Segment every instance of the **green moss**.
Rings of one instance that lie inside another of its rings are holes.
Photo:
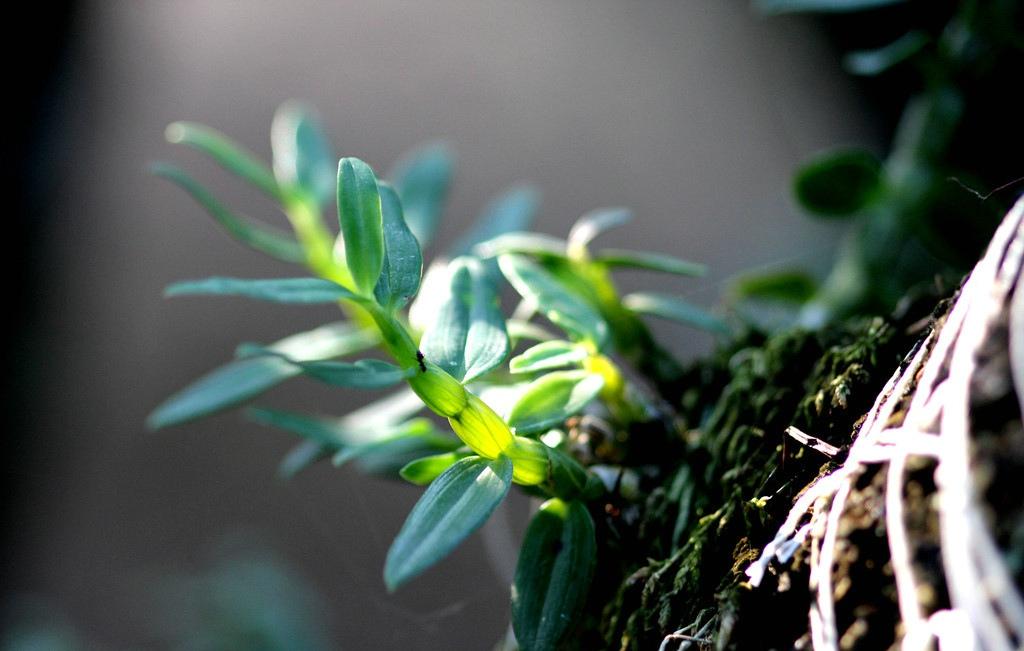
[[[797,493],[830,465],[829,458],[790,439],[784,432],[791,424],[840,448],[848,445],[860,420],[913,341],[905,326],[877,318],[864,318],[818,332],[795,329],[768,336],[751,330],[709,358],[685,369],[674,386],[686,387],[674,400],[681,408],[682,424],[646,423],[619,442],[616,457],[634,473],[640,489],[626,498],[622,489],[592,508],[600,533],[599,570],[578,641],[580,648],[656,649],[665,635],[693,624],[690,635],[712,620],[708,633],[726,648],[791,647],[807,628],[806,581],[786,576],[787,585],[767,585],[754,592],[745,586],[743,571],[779,526]]]

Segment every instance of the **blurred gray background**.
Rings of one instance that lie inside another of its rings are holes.
[[[380,579],[385,550],[420,491],[320,465],[288,484],[275,479],[275,465],[294,440],[229,415],[153,434],[144,430],[144,417],[161,399],[230,356],[237,341],[268,341],[333,319],[332,309],[281,307],[235,300],[162,299],[161,287],[176,279],[216,274],[261,277],[295,273],[231,243],[182,192],[146,174],[147,163],[162,158],[181,163],[240,211],[278,221],[272,205],[195,154],[163,143],[163,126],[179,118],[211,124],[268,157],[268,128],[275,107],[286,98],[303,98],[318,107],[340,154],[359,156],[383,171],[402,151],[428,139],[446,138],[459,153],[458,176],[439,242],[452,239],[472,220],[486,200],[516,180],[533,180],[545,195],[538,230],[560,235],[586,210],[620,204],[635,209],[635,223],[606,237],[608,245],[658,250],[710,264],[712,275],[700,281],[639,275],[623,277],[622,285],[678,292],[699,303],[713,305],[732,274],[756,269],[797,266],[823,270],[840,230],[796,216],[788,197],[790,171],[809,152],[838,143],[874,143],[878,136],[815,26],[795,19],[760,19],[741,1],[403,1],[343,2],[101,1],[77,6],[52,130],[46,143],[48,209],[37,215],[40,256],[31,339],[21,354],[29,426],[16,433],[25,451],[10,480],[15,485],[3,595],[5,610],[20,614],[25,604],[74,629],[86,648],[165,648],[176,615],[159,596],[168,576],[206,572],[219,561],[226,540],[269,551],[315,594],[332,649],[486,649],[505,633],[508,606],[507,573],[528,506],[516,499],[499,514],[490,556],[479,535],[443,564],[392,596]],[[360,399],[298,380],[264,398],[263,403],[342,414]],[[708,342],[690,330],[657,325],[666,344],[685,358],[707,348]]]

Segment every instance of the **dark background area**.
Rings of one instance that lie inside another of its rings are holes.
[[[230,414],[155,434],[144,429],[145,415],[165,396],[230,356],[237,341],[266,341],[334,319],[332,310],[259,305],[230,300],[163,300],[160,290],[171,280],[217,274],[259,277],[294,273],[230,243],[181,192],[145,172],[152,160],[171,159],[191,170],[229,204],[253,215],[276,219],[272,206],[196,155],[163,143],[163,126],[177,118],[210,123],[267,158],[269,122],[278,103],[294,96],[317,105],[341,155],[356,155],[384,170],[402,151],[428,139],[446,138],[459,154],[458,176],[440,242],[459,234],[488,198],[518,179],[534,181],[545,195],[537,230],[561,235],[582,212],[604,205],[627,205],[637,214],[633,224],[606,237],[610,245],[666,251],[711,265],[712,275],[700,281],[627,276],[622,285],[677,292],[711,306],[734,273],[787,266],[827,269],[841,227],[798,218],[788,197],[791,169],[810,152],[841,142],[880,146],[889,124],[867,120],[865,106],[821,30],[807,19],[758,19],[744,2],[400,2],[66,2],[35,10],[18,25],[19,45],[5,52],[11,74],[2,162],[10,209],[7,238],[10,356],[5,379],[3,562],[0,575],[5,633],[30,620],[73,629],[85,648],[167,648],[168,604],[161,596],[168,577],[208,573],[226,556],[225,547],[265,550],[315,595],[332,648],[486,649],[502,635],[507,621],[507,580],[528,505],[515,499],[461,551],[394,596],[386,594],[380,575],[387,547],[419,491],[322,465],[286,484],[274,478],[276,462],[293,441]],[[266,397],[265,403],[342,414],[364,399],[297,380]],[[708,347],[708,340],[685,329],[657,324],[658,335],[684,359]]]

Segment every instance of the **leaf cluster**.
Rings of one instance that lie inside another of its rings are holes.
[[[290,478],[323,458],[427,486],[389,550],[383,577],[393,591],[443,558],[482,525],[515,484],[546,500],[527,530],[512,592],[512,624],[522,649],[550,649],[566,639],[585,600],[596,557],[595,527],[588,505],[609,488],[567,444],[566,421],[586,413],[624,430],[651,414],[655,400],[627,378],[620,365],[645,353],[652,344],[641,317],[652,315],[727,334],[727,322],[675,297],[658,293],[618,294],[611,272],[627,268],[696,277],[704,267],[660,253],[591,249],[594,238],[630,219],[625,209],[606,209],[583,215],[565,240],[527,231],[539,205],[537,192],[517,184],[489,204],[468,234],[424,266],[424,253],[440,220],[452,180],[454,159],[447,147],[433,143],[410,152],[383,177],[360,158],[337,158],[314,112],[292,101],[280,108],[271,128],[272,164],[268,166],[225,135],[202,125],[175,122],[167,131],[168,140],[194,147],[275,201],[291,227],[285,230],[235,213],[186,172],[164,163],[153,171],[184,189],[230,237],[258,251],[305,268],[306,276],[266,279],[217,277],[173,283],[166,296],[232,296],[284,304],[337,304],[347,319],[289,336],[271,344],[242,343],[231,361],[173,395],[153,412],[148,422],[153,429],[176,425],[248,403],[282,382],[300,376],[337,387],[377,390],[404,384],[403,388],[346,416],[307,415],[258,405],[245,410],[251,420],[286,431],[302,439],[281,463],[280,474]],[[500,299],[504,280],[521,298],[511,318],[504,315]],[[322,218],[333,195],[338,227]]]

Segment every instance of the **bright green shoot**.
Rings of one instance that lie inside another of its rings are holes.
[[[368,471],[400,476],[427,489],[396,538],[385,566],[385,581],[392,591],[438,562],[483,524],[515,483],[549,499],[528,532],[516,580],[514,624],[522,649],[550,648],[571,631],[573,617],[585,597],[595,553],[595,528],[587,506],[607,489],[551,432],[562,431],[570,418],[591,410],[622,428],[647,417],[649,402],[643,391],[627,382],[615,357],[637,355],[646,332],[638,316],[647,312],[715,330],[725,328],[719,319],[671,298],[618,297],[610,271],[625,267],[688,275],[702,274],[703,267],[661,254],[606,250],[591,253],[591,242],[606,229],[623,224],[630,216],[622,209],[595,212],[580,219],[566,240],[525,232],[537,208],[537,192],[519,184],[490,204],[473,232],[424,270],[422,248],[438,224],[451,181],[453,158],[443,145],[430,145],[405,156],[385,181],[357,157],[337,160],[313,112],[291,101],[279,110],[272,127],[273,164],[268,166],[226,136],[201,125],[178,122],[167,129],[168,139],[197,149],[274,200],[289,220],[291,234],[232,212],[200,184],[174,166],[158,165],[154,172],[184,188],[232,238],[272,257],[304,266],[308,276],[278,279],[209,278],[170,285],[167,296],[218,295],[294,304],[335,303],[349,320],[304,332],[269,345],[241,344],[234,360],[175,395],[154,411],[148,423],[155,428],[182,423],[243,404],[283,381],[302,375],[335,387],[375,389],[405,384],[407,388],[340,419],[262,408],[247,411],[252,420],[291,432],[303,440],[282,463],[281,474],[291,476],[320,459],[333,458],[336,465],[355,462]],[[500,300],[502,275],[523,299],[514,319],[504,316]],[[331,196],[336,196],[338,231],[329,227],[322,213]],[[555,335],[532,319],[538,314],[562,332]],[[353,361],[338,358],[373,351],[378,355]],[[418,415],[426,406],[440,421]],[[511,399],[489,404],[498,391]],[[559,557],[554,540],[567,549]]]

